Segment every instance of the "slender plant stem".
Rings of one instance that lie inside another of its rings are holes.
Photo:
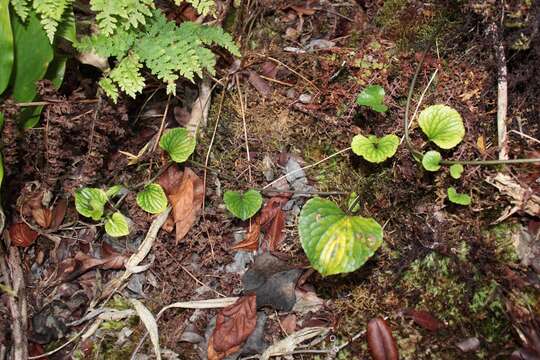
[[[250,184],[252,182],[251,161],[250,155],[248,138],[245,112],[244,103],[242,95],[240,83],[238,75],[236,74],[235,76],[238,95],[240,103],[242,120],[243,121],[244,141],[245,139],[246,152],[248,164],[248,176]]]

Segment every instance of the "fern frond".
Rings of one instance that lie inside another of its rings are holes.
[[[120,25],[123,29],[127,30],[131,27],[136,28],[140,25],[146,24],[146,17],[151,16],[151,9],[155,8],[153,0],[91,0],[90,3],[91,8],[96,14],[96,20],[101,34],[106,35],[110,35],[114,33]]]
[[[12,7],[16,14],[20,17],[23,22],[25,22],[26,18],[27,18],[30,7],[28,3],[28,0],[11,0],[10,2]]]
[[[99,82],[100,87],[104,90],[105,94],[112,99],[114,103],[116,103],[119,95],[118,88],[109,77],[103,77]]]
[[[130,96],[134,98],[137,93],[141,92],[145,84],[144,77],[141,75],[140,70],[142,66],[137,55],[131,54],[121,60],[108,76],[115,83],[116,83],[121,90]]]
[[[59,23],[62,19],[65,10],[71,2],[71,0],[34,0],[33,6],[40,18],[40,21],[51,43],[53,43],[55,34]]]
[[[74,43],[76,49],[81,52],[93,52],[99,55],[107,58],[110,57],[123,58],[133,46],[136,40],[137,35],[133,29],[130,29],[126,31],[118,31],[114,34],[110,36],[107,36],[103,34],[95,34],[91,36],[86,36],[82,38],[75,44]]]
[[[196,9],[198,13],[204,15],[213,14],[215,11],[215,1],[213,0],[175,0],[175,5],[179,5],[184,2],[186,2],[190,4]]]

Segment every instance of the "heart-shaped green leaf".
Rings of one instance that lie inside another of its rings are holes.
[[[142,191],[137,194],[136,201],[139,206],[140,207],[147,212],[154,214],[162,213],[166,208],[168,203],[166,195],[162,187],[159,184],[153,183],[144,188]]]
[[[464,170],[464,169],[463,165],[459,164],[452,164],[449,169],[451,177],[455,179],[459,179],[461,176]]]
[[[387,111],[388,107],[384,103],[384,97],[385,93],[384,88],[378,85],[371,85],[366,88],[357,96],[356,103],[362,106],[366,106],[377,112],[382,113]]]
[[[441,166],[439,162],[443,159],[440,153],[432,150],[425,153],[422,158],[422,164],[423,166],[426,170],[434,172],[439,170]]]
[[[263,199],[259,191],[253,190],[249,190],[242,194],[241,192],[233,191],[225,191],[224,196],[224,201],[227,208],[233,215],[243,220],[246,220],[250,218],[260,209],[262,205]]]
[[[110,217],[106,219],[105,224],[105,230],[108,235],[112,237],[116,237],[125,236],[129,234],[129,226],[126,217],[119,212],[115,212]]]
[[[449,187],[447,191],[448,197],[449,200],[453,203],[466,206],[471,204],[472,200],[470,196],[466,194],[458,193],[456,189],[453,187]]]
[[[361,156],[366,160],[373,163],[380,163],[393,156],[396,152],[399,145],[399,139],[394,133],[383,137],[379,138],[374,135],[370,135],[366,137],[362,135],[356,135],[353,139],[351,144],[352,150],[355,154]]]
[[[178,163],[185,162],[194,151],[196,144],[195,138],[184,128],[176,128],[165,131],[160,140],[160,147],[169,153],[172,160]]]
[[[332,201],[316,197],[308,201],[301,210],[299,221],[299,233],[302,246],[312,266],[324,276],[355,271],[365,263],[375,252],[381,246],[383,238],[383,229],[374,219],[357,216],[348,216]]]
[[[108,200],[106,193],[102,189],[96,188],[83,188],[75,191],[75,202],[76,210],[83,216],[91,218],[96,221],[100,220],[103,215],[104,210],[104,206]]]
[[[428,137],[430,141],[432,141],[441,148],[446,149],[451,149],[461,142],[465,134],[465,130],[461,116],[455,109],[445,105],[440,104],[429,106],[420,113],[418,122],[422,130]]]

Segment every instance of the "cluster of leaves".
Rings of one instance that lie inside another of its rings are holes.
[[[19,16],[22,22],[26,22],[32,12],[36,13],[43,28],[44,29],[51,44],[54,42],[55,35],[59,26],[63,22],[69,21],[68,18],[72,16],[72,12],[70,10],[72,0],[33,0],[30,5],[29,0],[11,0],[11,4],[15,13]]]
[[[208,46],[219,45],[237,56],[241,55],[231,36],[218,27],[201,25],[194,22],[184,22],[179,27],[176,23],[167,20],[162,12],[154,8],[154,3],[150,0],[124,0],[112,3],[104,0],[92,0],[92,9],[97,12],[96,18],[99,31],[94,35],[83,37],[76,45],[77,49],[84,53],[94,53],[105,58],[114,57],[117,61],[116,67],[106,73],[100,84],[108,96],[116,102],[120,90],[133,97],[144,88],[145,80],[141,72],[144,64],[154,76],[166,83],[168,94],[175,94],[175,81],[181,76],[193,81],[195,75],[201,76],[204,70],[214,75],[216,60],[215,56]],[[210,1],[192,1],[193,5],[204,13],[211,11]]]
[[[124,187],[120,185],[116,185],[105,191],[98,188],[83,188],[76,191],[75,198],[75,203],[77,211],[82,215],[99,222],[103,218],[105,211],[105,206],[109,200],[120,192]],[[162,136],[160,142],[160,147],[167,152],[174,162],[179,163],[186,161],[193,152],[196,144],[194,137],[188,133],[186,129],[180,128],[174,128],[166,131]],[[149,213],[154,214],[158,214],[162,212],[167,208],[168,202],[167,197],[163,188],[159,183],[150,183],[144,187],[144,189],[137,194],[136,201],[140,208]],[[129,234],[129,228],[126,218],[118,210],[106,218],[105,223],[105,230],[111,236],[124,236]]]
[[[462,141],[465,134],[465,130],[461,116],[456,110],[446,105],[439,104],[430,106],[425,109],[420,113],[418,122],[420,127],[429,140],[434,143],[439,147],[446,150],[454,148]],[[422,164],[425,170],[434,172],[441,168],[442,154],[435,150],[430,150],[425,153],[422,158]],[[472,200],[468,194],[464,194],[458,193],[454,187],[449,187],[447,191],[448,198],[451,202],[462,205],[470,205]],[[455,179],[459,179],[464,170],[462,164],[452,164],[449,169],[451,177]]]

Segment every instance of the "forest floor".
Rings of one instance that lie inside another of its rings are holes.
[[[4,202],[8,225],[25,221],[41,235],[20,253],[31,327],[27,336],[33,356],[52,351],[95,324],[94,330],[45,358],[130,359],[147,328],[135,317],[83,321],[91,308],[131,310],[130,298],[139,299],[154,315],[171,303],[247,296],[246,270],[273,281],[257,292],[257,325],[249,340],[226,358],[250,358],[299,330],[312,327],[321,329],[319,343],[303,342],[294,359],[370,359],[365,330],[368,322],[378,316],[385,318],[402,359],[508,359],[513,352],[528,360],[540,358],[540,221],[539,217],[540,167],[536,165],[466,166],[461,179],[453,180],[445,166],[440,172],[426,172],[403,143],[394,157],[380,164],[371,164],[346,150],[355,134],[404,135],[403,124],[409,86],[420,60],[425,56],[411,101],[411,112],[439,102],[453,107],[461,114],[467,131],[463,143],[442,155],[447,159],[497,159],[498,60],[495,49],[500,42],[506,49],[508,81],[507,135],[510,158],[540,157],[540,35],[538,31],[540,5],[524,1],[506,2],[502,24],[501,10],[483,2],[414,2],[394,0],[296,3],[263,1],[230,8],[224,26],[242,47],[241,62],[223,53],[215,77],[197,84],[185,83],[171,99],[157,82],[134,100],[124,98],[116,105],[96,96],[98,73],[90,67],[72,62],[59,94],[43,82],[40,93],[46,105],[41,126],[18,135],[7,119],[3,137],[13,140],[4,149],[6,173]],[[83,185],[106,188],[119,183],[134,191],[157,173],[161,184],[179,182],[182,174],[191,173],[202,205],[188,234],[178,239],[169,221],[158,234],[146,261],[152,265],[145,271],[131,275],[125,287],[111,288],[110,281],[122,275],[127,258],[136,252],[156,217],[141,211],[131,191],[115,205],[132,221],[132,234],[119,240],[105,235],[103,228],[76,215],[72,192]],[[302,205],[313,195],[332,199],[344,209],[358,196],[358,214],[376,219],[384,228],[384,244],[360,270],[349,274],[325,277],[312,270],[300,244],[296,222]],[[163,359],[205,359],[218,308],[169,309],[157,321]],[[234,219],[222,203],[224,190],[260,189],[268,207],[274,206],[273,218],[254,244],[244,241],[255,223]],[[139,154],[146,144],[151,150],[161,126],[197,128],[197,147],[190,160],[180,166],[169,164],[161,150],[144,152],[133,165],[126,153]],[[369,84],[382,85],[389,110],[381,114],[355,104],[356,96]],[[470,207],[450,203],[445,192],[450,185],[473,197]],[[410,131],[414,147],[425,150],[429,146],[413,120]],[[0,301],[0,341],[10,327],[10,315]],[[145,340],[134,359],[154,358],[151,341]],[[208,112],[196,110],[196,98],[212,90]],[[349,341],[336,355],[312,350],[329,349]],[[52,220],[44,220],[41,212],[50,207]],[[293,176],[282,176],[305,166]],[[501,186],[501,173],[509,180]]]

